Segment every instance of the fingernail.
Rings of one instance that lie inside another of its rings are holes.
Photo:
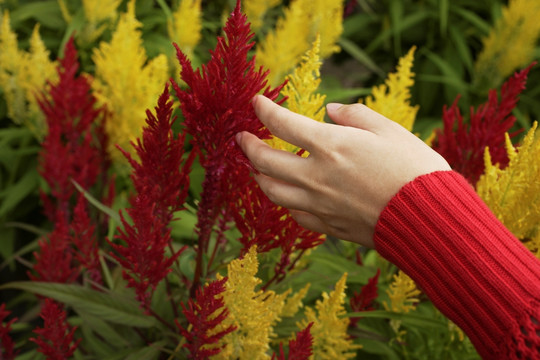
[[[243,132],[240,132],[236,134],[235,138],[237,143],[240,144],[242,139],[243,134],[241,133]]]
[[[258,99],[258,95],[255,95],[251,100],[252,106],[255,106]]]
[[[329,103],[326,105],[327,111],[334,111],[338,109],[344,105],[340,103]]]

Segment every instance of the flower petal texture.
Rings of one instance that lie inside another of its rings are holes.
[[[400,59],[395,73],[390,73],[384,84],[373,87],[372,94],[365,99],[365,104],[371,109],[378,112],[401,125],[411,132],[419,107],[419,105],[413,106],[410,103],[411,94],[410,90],[414,84],[414,74],[412,70],[415,48],[416,47],[412,47],[407,54]]]

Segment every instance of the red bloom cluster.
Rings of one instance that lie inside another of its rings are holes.
[[[519,94],[524,90],[529,70],[535,64],[531,64],[529,67],[517,73],[502,85],[500,103],[496,90],[490,90],[487,102],[481,105],[476,109],[470,108],[470,122],[468,126],[464,121],[458,106],[459,96],[454,102],[450,108],[444,107],[443,116],[444,129],[436,131],[436,138],[433,144],[433,149],[440,153],[448,162],[454,170],[459,172],[468,179],[470,183],[474,185],[484,171],[484,162],[483,158],[485,149],[488,146],[493,163],[498,163],[503,167],[507,165],[508,159],[504,145],[504,134],[509,131],[514,124],[516,119],[511,113],[517,102]]]
[[[206,345],[215,344],[225,335],[235,330],[235,326],[230,326],[226,329],[209,336],[208,333],[228,317],[228,311],[225,307],[222,297],[217,297],[225,291],[225,285],[227,277],[217,280],[210,283],[202,289],[196,291],[195,299],[189,299],[187,309],[182,303],[183,313],[191,326],[188,331],[177,322],[176,323],[181,333],[188,340],[183,346],[188,349],[190,353],[189,359],[207,359],[211,356],[218,354],[222,348],[202,348]],[[215,313],[221,309],[220,313]]]
[[[64,360],[72,356],[81,340],[73,341],[75,331],[77,327],[70,327],[66,320],[66,312],[60,306],[50,299],[46,299],[43,305],[39,316],[44,320],[44,324],[42,328],[36,328],[33,332],[38,336],[29,340],[39,345],[38,351],[44,354],[49,360]]]
[[[172,118],[172,102],[166,85],[155,109],[156,116],[147,110],[147,126],[143,131],[142,139],[133,144],[141,163],[136,162],[127,152],[123,151],[133,168],[132,179],[137,193],[130,198],[131,209],[126,210],[133,223],[129,223],[121,213],[122,228],[118,228],[120,234],[116,237],[126,244],[111,244],[119,255],[113,255],[123,267],[123,276],[128,282],[128,286],[135,288],[138,299],[145,308],[149,309],[151,293],[149,289],[154,289],[161,280],[171,271],[170,267],[186,247],[175,252],[168,259],[165,255],[165,249],[171,245],[170,229],[168,226],[173,217],[174,212],[182,209],[189,187],[189,173],[194,156],[190,156],[183,164],[182,158],[184,154],[184,136],[175,137],[171,128],[176,118]]]
[[[251,104],[251,99],[262,90],[268,98],[276,99],[281,87],[272,90],[266,86],[266,73],[261,69],[255,70],[255,59],[248,60],[248,53],[253,46],[251,31],[245,15],[241,13],[239,0],[224,29],[225,38],[219,37],[216,49],[212,52],[212,56],[208,63],[202,66],[202,70],[194,71],[189,60],[176,45],[178,59],[182,67],[182,79],[188,85],[188,89],[181,89],[179,85],[173,82],[185,121],[186,132],[193,136],[195,149],[200,152],[200,161],[206,172],[198,213],[199,246],[203,251],[207,251],[210,235],[220,216],[229,221],[228,206],[236,197],[234,189],[249,179],[249,172],[245,165],[248,161],[236,143],[235,136],[239,131],[248,131],[262,138],[269,138],[269,132],[257,118]]]
[[[5,360],[13,360],[17,354],[14,349],[14,343],[9,334],[11,330],[11,326],[18,318],[14,318],[9,321],[5,322],[5,320],[10,313],[10,312],[5,309],[5,304],[1,304],[0,307],[0,359]]]
[[[350,299],[350,305],[353,312],[370,311],[374,310],[374,302],[378,295],[378,280],[380,273],[380,269],[378,269],[376,275],[369,279],[368,283],[363,286],[359,292],[354,292],[352,297]],[[354,327],[361,318],[362,317],[350,317],[350,326]]]
[[[303,330],[297,333],[296,339],[289,341],[289,350],[287,358],[285,357],[282,343],[280,343],[280,355],[273,354],[272,360],[307,360],[311,358],[312,352],[313,338],[310,332],[313,323],[309,323],[307,327]]]
[[[41,108],[46,117],[48,132],[43,142],[40,154],[40,173],[50,187],[50,196],[41,194],[47,216],[53,222],[55,227],[52,233],[39,241],[40,251],[35,254],[37,262],[34,268],[37,275],[30,275],[33,280],[60,282],[73,282],[85,267],[91,274],[91,279],[101,282],[98,257],[98,244],[94,233],[95,229],[88,216],[88,205],[84,198],[79,195],[77,210],[72,210],[76,191],[72,181],[76,182],[88,190],[99,182],[103,184],[107,181],[107,169],[110,164],[105,152],[106,140],[103,129],[104,114],[102,109],[95,109],[96,100],[92,94],[89,82],[85,77],[77,76],[79,67],[76,50],[71,38],[65,48],[65,54],[58,67],[59,83],[50,85],[49,96],[43,96],[38,99]]]
[[[242,235],[239,240],[242,244],[244,253],[248,251],[253,245],[257,245],[257,251],[261,253],[269,251],[275,248],[281,248],[282,252],[280,261],[275,266],[275,276],[272,281],[281,281],[286,275],[287,268],[295,265],[291,261],[291,255],[297,250],[305,250],[319,245],[325,241],[325,236],[305,229],[299,225],[291,216],[288,210],[272,203],[253,180],[247,184],[245,189],[239,193],[239,199],[233,206],[233,216],[237,227]]]

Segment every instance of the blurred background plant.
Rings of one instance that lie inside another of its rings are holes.
[[[540,0],[383,0],[244,0],[241,4],[255,34],[251,41],[241,16],[229,17],[237,5],[235,0],[69,0],[0,0],[0,358],[150,359],[197,358],[309,358],[416,359],[473,359],[479,357],[460,329],[440,314],[409,278],[372,251],[298,228],[286,211],[270,203],[251,180],[247,167],[230,141],[233,133],[251,126],[276,147],[296,152],[303,151],[270,137],[248,110],[250,96],[263,91],[290,108],[323,122],[325,103],[360,101],[407,127],[433,146],[467,176],[499,218],[538,256],[540,207],[522,202],[535,198],[539,149],[533,121],[540,116],[540,74],[534,67],[511,76],[538,59]],[[175,79],[176,99],[163,90],[169,78]],[[523,152],[516,152],[521,138],[519,131],[527,132]],[[525,227],[516,227],[516,213],[528,219]],[[501,188],[516,188],[508,195]]]

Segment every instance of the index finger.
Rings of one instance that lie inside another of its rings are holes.
[[[252,102],[255,111],[258,117],[261,121],[270,131],[275,136],[287,142],[311,152],[312,152],[316,146],[328,131],[324,126],[328,124],[321,123],[309,118],[295,113],[285,108],[280,106],[262,95],[258,95],[253,98]]]

